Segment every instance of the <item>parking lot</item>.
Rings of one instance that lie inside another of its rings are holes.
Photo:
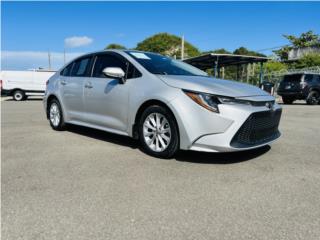
[[[33,100],[16,102],[6,99],[1,101],[2,167],[2,239],[140,239],[269,239],[320,239],[320,106],[308,106],[301,103],[283,106],[283,114],[280,129],[283,137],[271,146],[256,150],[237,153],[219,154],[182,151],[172,160],[156,159],[141,152],[137,143],[129,138],[81,127],[69,127],[66,131],[60,132],[53,131],[46,120],[41,100]]]

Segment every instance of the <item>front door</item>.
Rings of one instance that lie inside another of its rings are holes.
[[[96,56],[92,77],[86,78],[84,85],[84,104],[88,122],[94,125],[104,127],[116,132],[122,133],[126,131],[127,127],[128,106],[128,102],[130,83],[123,84],[117,79],[113,78],[109,78],[102,73],[103,69],[107,67],[121,67],[125,73],[127,68],[127,63],[117,55],[109,53],[104,53]]]

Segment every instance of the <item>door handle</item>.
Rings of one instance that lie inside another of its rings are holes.
[[[93,88],[92,84],[90,83],[86,83],[85,86],[85,88],[89,88],[89,89]]]
[[[61,83],[61,85],[66,85],[67,84],[65,80],[62,80]]]

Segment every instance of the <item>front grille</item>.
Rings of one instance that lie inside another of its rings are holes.
[[[280,136],[278,129],[279,124],[281,115],[281,109],[274,111],[268,111],[258,112],[251,114],[238,131],[233,138],[231,142],[231,146],[240,148],[243,147],[248,147],[262,144],[275,139]]]
[[[274,100],[270,101],[251,101],[251,105],[254,106],[258,107],[262,106],[266,106],[267,103],[268,105],[268,103],[272,105],[273,106],[275,102]]]

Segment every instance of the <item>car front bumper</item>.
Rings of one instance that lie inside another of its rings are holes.
[[[281,109],[275,111],[266,111],[258,112],[251,114],[238,130],[232,129],[220,134],[212,134],[201,137],[192,144],[189,150],[194,150],[212,152],[223,152],[240,151],[252,149],[264,146],[273,142],[280,137],[280,133],[278,129],[279,122],[281,114]],[[265,115],[265,118],[254,116]]]
[[[191,150],[211,152],[221,152],[240,151],[257,148],[271,143],[280,137],[280,133],[278,127],[282,110],[280,106],[275,103],[271,110],[265,106],[256,106],[236,104],[223,104],[219,105],[219,109],[220,113],[214,113],[207,110],[195,103],[191,99],[179,98],[170,103],[178,122],[180,137],[180,148],[186,150]]]

